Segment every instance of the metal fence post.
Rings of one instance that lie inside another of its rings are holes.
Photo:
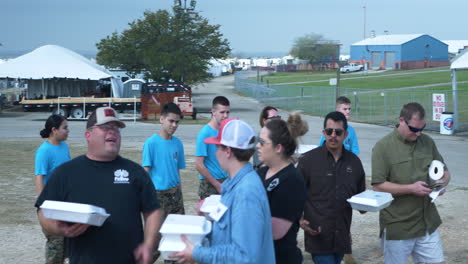
[[[356,114],[355,115],[356,120],[359,120],[359,102],[358,98],[357,93],[356,91],[353,92],[354,96],[354,100],[355,110]]]

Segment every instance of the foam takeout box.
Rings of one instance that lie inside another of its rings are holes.
[[[381,210],[389,206],[393,200],[391,193],[372,191],[374,190],[367,190],[363,192],[353,196],[347,200],[350,204],[353,209],[361,211],[376,212]]]
[[[209,197],[205,198],[205,199],[201,207],[200,206],[200,210],[205,216],[208,220],[213,220],[209,216],[210,213],[215,211],[219,204],[221,199],[221,195],[210,195]]]
[[[300,157],[303,154],[311,150],[316,148],[318,146],[316,145],[311,145],[303,144],[299,144],[295,151],[294,155],[292,156],[296,157]]]
[[[182,251],[185,247],[185,243],[181,240],[181,235],[185,235],[186,237],[192,244],[197,245],[201,244],[206,235],[211,232],[212,223],[202,216],[185,215],[169,214],[161,227],[160,232],[162,235],[162,239],[159,245],[158,249],[166,260],[171,260],[168,256],[172,253]]]
[[[81,223],[88,224],[96,226],[101,226],[104,222],[110,215],[103,208],[87,204],[76,203],[56,201],[46,200],[40,207],[42,211],[45,218],[75,223]]]

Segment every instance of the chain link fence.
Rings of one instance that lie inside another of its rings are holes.
[[[385,90],[373,89],[346,88],[342,87],[337,89],[333,86],[324,87],[320,86],[274,85],[262,82],[261,73],[249,71],[236,72],[235,79],[235,89],[244,94],[254,98],[266,104],[289,110],[300,110],[308,114],[320,116],[324,116],[335,109],[335,101],[336,95],[348,97],[352,103],[352,121],[384,125],[393,125],[397,124],[401,108],[404,104],[411,102],[418,102],[425,108],[426,112],[427,130],[439,131],[440,127],[440,121],[433,121],[432,110],[433,94],[444,94],[446,103],[445,107],[446,111],[453,109],[452,104],[452,89],[441,89],[437,87],[432,88],[392,89]],[[459,89],[458,92],[459,117],[458,132],[468,132],[468,110],[465,106],[464,102],[468,102],[468,89]]]

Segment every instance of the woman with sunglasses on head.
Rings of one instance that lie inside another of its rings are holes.
[[[68,144],[64,141],[67,139],[69,132],[67,119],[60,115],[52,115],[46,120],[45,127],[40,132],[41,137],[46,139],[37,150],[35,154],[35,179],[36,191],[38,195],[41,193],[52,171],[61,164],[70,160],[70,154]],[[64,237],[46,235],[47,240],[46,245],[46,263],[63,263],[65,258],[64,249]]]
[[[299,221],[302,215],[304,204],[306,197],[305,188],[303,179],[299,174],[292,161],[292,157],[297,147],[296,137],[304,134],[307,130],[307,124],[300,117],[299,113],[294,113],[288,119],[288,123],[280,119],[274,119],[267,123],[261,130],[257,147],[259,159],[266,165],[257,170],[258,175],[263,179],[269,201],[272,218],[272,229],[275,249],[276,263],[282,263],[301,264],[303,259],[301,251],[297,246],[297,233],[299,229]],[[302,134],[296,133],[298,127]],[[292,127],[296,128],[295,133],[292,132]]]

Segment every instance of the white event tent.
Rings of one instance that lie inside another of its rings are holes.
[[[452,73],[452,93],[453,101],[454,123],[454,130],[456,131],[459,126],[458,119],[458,106],[457,85],[457,71],[464,70],[468,70],[468,50],[466,50],[460,54],[452,60],[450,68]]]
[[[89,94],[97,93],[96,89],[97,81],[104,79],[111,82],[112,96],[120,97],[122,89],[121,81],[116,78],[108,71],[103,67],[82,56],[77,53],[65,48],[55,45],[45,45],[17,58],[8,60],[0,65],[0,78],[19,79],[28,80],[28,91],[27,98],[66,96],[82,96]]]

